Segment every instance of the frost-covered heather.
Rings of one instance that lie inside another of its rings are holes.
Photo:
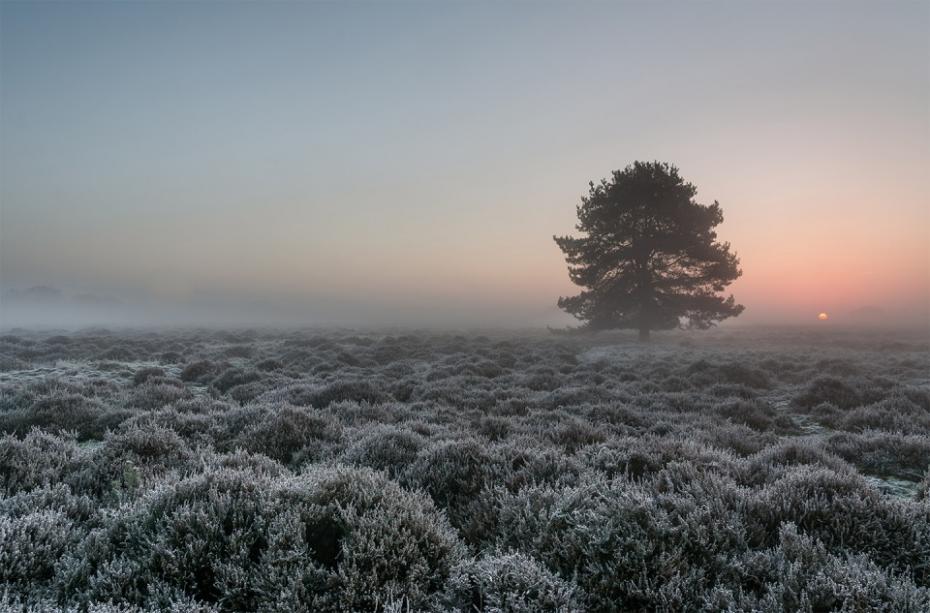
[[[477,335],[319,331],[227,331],[114,332],[91,330],[67,334],[14,331],[0,338],[0,609],[36,611],[623,611],[930,611],[930,345],[919,337],[883,332],[767,331],[671,336],[644,348],[625,336]]]

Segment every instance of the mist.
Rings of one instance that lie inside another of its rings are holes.
[[[561,326],[573,324],[554,304],[577,290],[551,237],[573,231],[576,207],[587,186],[636,159],[669,159],[698,187],[699,202],[719,201],[726,215],[718,235],[738,253],[744,273],[729,289],[746,308],[739,324],[805,324],[826,310],[837,324],[872,306],[885,314],[880,324],[916,325],[930,321],[930,192],[924,174],[930,164],[926,10],[920,4],[899,3],[893,12],[878,4],[847,3],[839,20],[834,5],[638,4],[537,7],[531,18],[518,5],[360,7],[310,3],[232,6],[221,12],[202,4],[3,3],[0,43],[0,310],[3,326],[92,322],[459,326]],[[27,304],[15,297],[38,285],[62,290],[58,304]]]

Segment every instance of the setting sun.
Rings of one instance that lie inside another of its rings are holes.
[[[825,312],[822,312],[818,314],[818,319],[821,321],[825,321],[829,319],[829,315]]]

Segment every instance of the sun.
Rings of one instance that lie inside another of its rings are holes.
[[[818,317],[818,320],[823,321],[825,321],[829,319],[829,317],[828,313],[824,312],[820,312],[817,317]]]

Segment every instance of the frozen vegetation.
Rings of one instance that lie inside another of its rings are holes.
[[[746,331],[664,336],[646,348],[624,336],[476,335],[334,331],[216,331],[112,332],[100,329],[61,334],[13,330],[0,339],[0,607],[17,610],[378,611],[926,611],[930,609],[930,352],[926,338],[886,332]]]

